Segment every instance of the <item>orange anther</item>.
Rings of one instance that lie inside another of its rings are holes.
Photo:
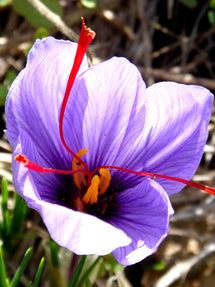
[[[106,168],[101,168],[99,171],[100,175],[101,175],[100,179],[99,190],[99,195],[100,195],[104,194],[109,186],[110,185],[111,175],[109,171],[110,170],[104,169]]]
[[[86,204],[90,204],[90,205],[94,203],[97,203],[98,197],[98,191],[100,180],[98,175],[96,175],[92,178],[90,186],[87,191],[83,198],[83,200]]]
[[[85,174],[81,172],[78,172],[73,174],[74,180],[75,185],[80,189],[84,186],[86,185],[86,183]],[[84,166],[83,166],[82,162],[81,162],[76,158],[74,158],[72,162],[72,169],[73,171],[78,170],[83,170]],[[80,158],[89,151],[85,149],[81,149],[76,155],[79,159]]]

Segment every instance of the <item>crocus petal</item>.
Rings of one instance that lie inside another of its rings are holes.
[[[53,159],[60,158],[63,163],[68,156],[68,153],[62,145],[59,135],[59,111],[66,87],[67,81],[72,67],[77,45],[69,41],[55,40],[52,36],[42,40],[37,40],[33,47],[29,53],[26,67],[19,75],[14,82],[8,95],[6,103],[7,133],[8,138],[12,146],[16,146],[16,142],[21,130],[25,130],[37,146],[41,155],[46,158],[47,162],[50,163],[50,167],[52,167],[51,163]],[[85,56],[79,72],[80,73],[87,69],[87,61]]]
[[[121,192],[116,199],[116,206],[111,213],[111,220],[108,222],[121,229],[131,238],[132,242],[127,246],[119,248],[113,251],[113,254],[119,263],[126,265],[130,265],[140,261],[156,251],[162,240],[167,236],[168,232],[169,218],[173,211],[168,197],[162,187],[155,181],[150,179],[146,179],[134,188]]]
[[[128,147],[128,157],[122,150],[118,156],[119,165],[133,170],[161,174],[190,180],[195,172],[198,166],[202,156],[204,147],[208,134],[207,126],[210,120],[213,96],[208,90],[202,87],[198,86],[179,84],[171,82],[162,82],[153,85],[146,90],[147,98],[145,121],[141,135],[134,144]],[[157,178],[157,182],[159,182],[169,195],[176,193],[182,189],[184,185],[173,181]],[[129,182],[129,176],[125,175],[125,181]]]
[[[144,125],[145,103],[145,85],[137,68],[127,60],[123,58],[113,58],[89,69],[77,78],[71,93],[65,115],[64,123],[64,128],[67,132],[65,135],[66,140],[71,146],[74,139],[77,143],[76,146],[90,150],[86,155],[86,162],[91,170],[99,166],[107,164],[111,165],[116,164],[118,151],[131,144],[139,135]],[[73,135],[77,135],[75,140]]]
[[[47,193],[47,197],[55,196],[54,192],[55,186],[57,183],[57,176],[53,174],[40,174],[29,170],[22,165],[20,165],[17,161],[13,160],[14,181],[14,185],[17,191],[26,201],[29,207],[33,208],[39,212],[51,236],[58,244],[67,248],[77,254],[94,254],[103,255],[111,252],[120,246],[128,245],[132,240],[120,229],[93,216],[80,212],[76,212],[69,208],[55,204],[49,198],[44,201],[45,193]],[[29,147],[23,150],[22,147],[26,146],[26,142],[23,141],[15,148],[14,155],[23,151],[28,152]],[[38,157],[38,153],[31,151],[32,156]]]
[[[115,248],[129,244],[131,240],[123,231],[93,216],[81,212],[77,212],[61,206],[42,201],[29,202],[29,206],[39,212],[51,236],[59,245],[63,246],[79,255],[85,254],[86,255],[93,254],[104,255],[112,252]]]
[[[166,175],[174,176],[185,179],[190,180],[197,168],[200,162],[208,135],[208,129],[207,129],[211,114],[213,95],[206,89],[199,86],[185,85],[167,82],[164,82],[153,85],[147,89],[148,103],[145,127],[144,128],[144,133],[147,140],[143,148],[145,154],[142,159],[144,163],[144,168],[149,171]],[[180,184],[160,179],[156,180],[161,184],[168,194],[172,194],[178,192],[184,186]]]

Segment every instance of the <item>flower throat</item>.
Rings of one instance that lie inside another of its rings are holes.
[[[183,179],[169,176],[145,172],[139,172],[130,170],[116,166],[104,166],[98,167],[90,173],[90,171],[86,163],[81,158],[89,151],[81,148],[78,153],[74,153],[67,144],[64,137],[63,126],[64,115],[71,90],[79,70],[85,54],[89,45],[95,36],[95,32],[85,26],[84,20],[82,17],[82,26],[77,49],[72,69],[71,70],[67,84],[61,108],[59,120],[59,132],[61,141],[65,148],[73,157],[72,166],[72,170],[62,170],[43,167],[33,162],[23,155],[19,154],[14,159],[23,164],[26,168],[42,173],[49,173],[68,174],[73,175],[74,183],[79,190],[85,190],[85,193],[83,194],[81,199],[79,198],[76,203],[77,210],[82,211],[85,204],[89,206],[97,202],[99,197],[100,197],[108,190],[111,180],[111,175],[109,169],[119,170],[128,173],[142,176],[146,176],[156,178],[161,178],[185,184],[205,191],[215,196],[215,189],[204,185]]]

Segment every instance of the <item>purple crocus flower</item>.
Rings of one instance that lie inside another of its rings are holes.
[[[103,255],[111,252],[120,263],[126,265],[134,264],[156,251],[160,243],[168,234],[169,218],[174,213],[168,196],[178,192],[188,183],[214,194],[213,189],[189,182],[199,164],[207,137],[207,126],[210,119],[213,95],[204,87],[165,82],[157,83],[147,89],[137,68],[124,58],[114,58],[89,68],[84,54],[94,34],[82,24],[82,31],[78,45],[69,41],[57,40],[51,37],[36,41],[28,56],[26,68],[18,75],[11,88],[6,102],[7,136],[14,149],[13,171],[14,185],[17,192],[25,199],[29,206],[39,212],[52,238],[59,244],[78,254],[96,254]]]

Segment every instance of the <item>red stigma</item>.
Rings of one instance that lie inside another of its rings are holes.
[[[27,157],[20,154],[19,153],[16,157],[15,155],[15,160],[23,164],[24,166],[30,170],[31,170],[42,173],[53,173],[64,174],[68,174],[83,173],[87,175],[89,174],[86,171],[82,170],[74,170],[76,171],[70,170],[63,170],[48,168],[43,167],[35,163],[27,158]]]
[[[88,168],[85,162],[80,159],[68,146],[65,140],[63,130],[63,123],[64,115],[69,96],[74,83],[74,82],[79,70],[85,54],[90,43],[94,38],[95,36],[95,32],[85,26],[84,20],[85,19],[81,18],[82,22],[82,26],[80,36],[76,53],[73,65],[68,80],[61,108],[59,122],[59,131],[62,144],[63,144],[67,151],[83,165],[88,173],[90,173]]]
[[[172,181],[178,182],[204,191],[210,194],[215,195],[215,189],[198,183],[180,178],[169,176],[159,174],[144,172],[140,172],[134,171],[119,167],[115,166],[104,166],[96,168],[93,172],[92,172],[88,178],[88,181],[91,181],[91,178],[94,176],[92,175],[101,169],[101,168],[108,169],[113,169],[118,170],[132,174],[143,176],[159,178],[166,179]]]

